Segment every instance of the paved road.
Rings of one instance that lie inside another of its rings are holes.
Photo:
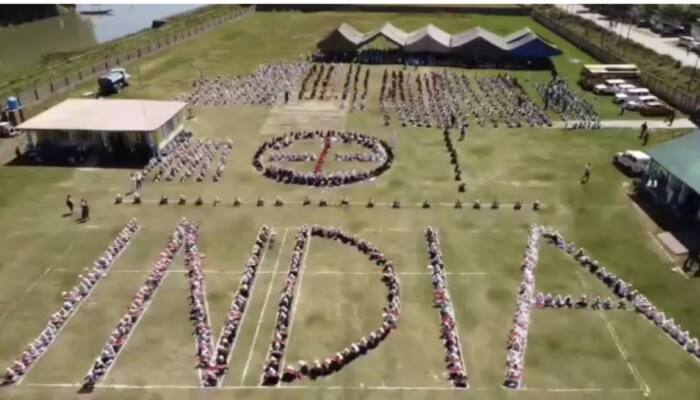
[[[629,39],[634,41],[661,54],[666,54],[679,61],[686,66],[700,66],[698,60],[700,56],[694,53],[676,45],[678,38],[664,38],[657,34],[646,28],[639,28],[633,25],[630,28],[630,24],[619,23],[614,28],[610,28],[608,21],[605,16],[595,13],[589,12],[586,8],[581,5],[576,5],[558,4],[557,7],[568,13],[574,13],[579,16],[585,18],[610,31],[613,31],[626,37],[629,29]]]

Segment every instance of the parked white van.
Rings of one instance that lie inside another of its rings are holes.
[[[649,90],[645,88],[635,88],[637,87],[621,91],[615,94],[613,101],[616,103],[622,103],[636,99],[643,96],[647,96],[651,94]]]

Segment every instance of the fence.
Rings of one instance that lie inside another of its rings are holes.
[[[641,76],[641,83],[652,92],[677,109],[696,118],[700,118],[700,95],[690,93],[676,86],[671,85],[664,81],[646,72],[642,71]],[[597,44],[575,32],[541,12],[537,10],[533,10],[531,16],[539,23],[543,25],[558,35],[561,36],[595,58],[605,63],[618,64],[628,63],[618,56],[599,46]]]
[[[37,84],[14,93],[20,100],[23,106],[30,106],[46,100],[60,93],[73,88],[77,85],[95,77],[117,66],[123,66],[151,56],[217,28],[224,23],[241,19],[255,12],[255,5],[244,9],[237,10],[221,15],[206,22],[201,25],[180,31],[176,31],[164,38],[157,39],[139,47],[105,59],[86,67],[78,67],[73,71],[65,74],[61,77],[50,79],[47,83]]]

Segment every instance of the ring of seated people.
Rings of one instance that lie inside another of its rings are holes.
[[[631,303],[635,311],[645,316],[648,320],[661,329],[676,343],[687,352],[700,361],[700,345],[697,338],[692,336],[690,332],[665,314],[662,310],[657,307],[645,296],[633,287],[631,283],[625,281],[606,269],[596,260],[587,255],[583,248],[578,248],[573,242],[567,243],[559,232],[551,228],[547,228],[542,235],[554,243],[556,247],[573,257],[579,264],[603,283],[620,299]]]
[[[201,182],[211,174],[213,182],[217,182],[222,178],[228,157],[233,148],[233,139],[206,139],[192,138],[192,134],[183,132],[166,145],[159,153],[157,157],[151,158],[142,172],[142,176],[148,178],[153,172],[152,181],[157,182],[163,180],[169,182],[175,180],[182,182],[192,179]]]
[[[332,130],[324,131],[297,131],[273,138],[263,143],[254,155],[252,164],[254,168],[266,177],[282,183],[319,187],[334,187],[356,183],[367,180],[373,179],[379,176],[391,167],[394,158],[393,151],[387,143],[380,139],[359,133]],[[332,139],[345,144],[356,144],[383,158],[383,163],[371,170],[365,171],[359,171],[355,170],[322,174],[319,168],[315,168],[315,172],[300,172],[287,167],[275,165],[266,166],[261,161],[265,153],[269,150],[278,152],[290,146],[298,140],[320,139],[324,141],[324,151]]]
[[[278,323],[263,372],[263,385],[275,385],[280,381],[289,382],[306,377],[313,379],[329,375],[338,371],[360,356],[377,347],[396,327],[400,312],[400,290],[398,278],[393,265],[379,249],[369,242],[339,228],[331,227],[324,227],[313,225],[305,234],[335,241],[354,247],[382,269],[382,282],[388,289],[387,304],[383,309],[383,321],[380,327],[333,355],[322,360],[317,359],[310,363],[302,360],[292,365],[285,365],[280,377],[287,341],[287,332],[290,320],[289,312],[292,301],[288,287],[294,286],[295,282],[288,283],[285,288],[278,313]],[[295,246],[295,250],[292,267],[297,268],[294,259],[302,260],[300,254],[306,244]],[[290,277],[294,269],[290,267]],[[294,274],[293,282],[298,275]],[[291,290],[291,296],[295,295]]]
[[[29,343],[23,352],[6,371],[0,379],[0,386],[13,384],[24,377],[33,364],[47,351],[67,322],[86,298],[90,295],[96,286],[107,274],[117,258],[126,248],[140,228],[140,226],[135,219],[131,219],[118,234],[101,257],[97,259],[89,269],[87,273],[79,275],[80,282],[69,291],[63,293],[63,302],[60,309],[52,314],[48,323],[39,336]]]
[[[446,351],[445,359],[448,376],[454,386],[464,388],[468,387],[468,378],[466,372],[454,315],[454,308],[448,290],[444,269],[444,261],[439,243],[437,230],[428,226],[425,235],[428,247],[429,261],[429,266],[434,292],[434,298],[435,306],[440,309],[441,326],[441,338]]]
[[[184,101],[196,106],[231,106],[245,104],[271,107],[278,103],[285,94],[293,93],[297,88],[311,66],[305,62],[281,62],[277,63],[260,65],[254,73],[244,77],[232,76],[226,76],[206,77],[202,75],[199,79],[193,82],[192,92],[177,96],[177,100]]]
[[[252,291],[256,276],[262,260],[262,256],[271,239],[269,227],[263,225],[258,233],[251,253],[246,263],[239,287],[233,299],[215,351],[212,342],[205,337],[202,338],[202,344],[213,346],[206,348],[210,357],[198,352],[201,368],[206,368],[201,378],[202,386],[211,387],[218,386],[228,370],[228,364]],[[203,302],[199,301],[197,309],[191,308],[196,314],[192,316],[194,321],[206,321],[209,333],[211,333],[206,307],[201,308]],[[192,269],[198,278],[192,282],[203,282],[201,267]],[[195,250],[193,260],[201,265],[201,258]],[[202,293],[203,300],[205,295]],[[190,272],[187,277],[190,278]]]
[[[144,283],[137,291],[126,313],[121,319],[87,374],[82,382],[81,392],[91,392],[96,384],[102,379],[112,365],[118,354],[121,350],[152,299],[156,291],[162,282],[176,254],[182,246],[186,236],[192,228],[189,222],[183,219],[170,237],[166,246],[161,252],[158,259],[154,264]]]
[[[513,319],[513,326],[509,334],[507,342],[506,368],[504,386],[510,388],[517,388],[521,386],[524,368],[525,356],[531,313],[535,298],[535,276],[534,271],[537,265],[539,256],[539,245],[542,234],[542,228],[534,224],[531,228],[528,238],[527,245],[521,267],[523,275],[518,291],[518,296],[516,302],[516,309]]]

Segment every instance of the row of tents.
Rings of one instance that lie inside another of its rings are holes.
[[[388,23],[373,31],[363,34],[347,23],[342,23],[317,44],[318,49],[325,53],[336,53],[355,52],[369,47],[373,41],[383,38],[404,52],[411,53],[457,54],[492,58],[497,57],[508,57],[527,59],[543,59],[562,54],[557,47],[543,39],[527,27],[505,36],[500,36],[482,28],[476,27],[461,33],[452,35],[431,24],[412,32],[406,32]]]

